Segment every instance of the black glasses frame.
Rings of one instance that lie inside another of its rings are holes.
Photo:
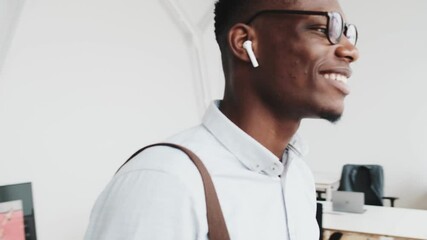
[[[254,19],[263,14],[282,14],[305,15],[310,15],[325,16],[327,19],[327,25],[326,23],[327,30],[326,34],[327,38],[332,45],[333,45],[337,44],[340,40],[343,34],[347,37],[346,34],[347,34],[347,30],[351,27],[353,27],[355,31],[355,39],[353,45],[355,46],[357,42],[358,36],[358,34],[356,26],[352,24],[349,24],[345,23],[343,19],[341,14],[337,12],[312,11],[298,10],[288,10],[276,9],[274,10],[262,10],[258,12],[257,12],[244,23],[248,25],[254,20]],[[342,30],[340,34],[337,38],[335,42],[330,36],[330,30],[329,28],[330,24],[330,20],[334,14],[338,14],[340,16],[342,24],[341,28]]]

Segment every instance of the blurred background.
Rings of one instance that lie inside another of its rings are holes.
[[[199,123],[205,109],[211,100],[222,98],[224,83],[219,52],[213,33],[213,1],[180,0],[137,1],[133,0],[0,0],[0,185],[32,181],[38,240],[69,240],[82,239],[89,219],[90,211],[96,199],[118,168],[131,154],[144,145],[159,141],[181,130]],[[300,132],[310,148],[307,162],[313,171],[339,176],[342,166],[347,163],[383,165],[385,174],[385,194],[399,197],[396,207],[427,209],[427,109],[426,105],[427,32],[422,24],[427,22],[427,0],[379,0],[375,1],[341,1],[348,21],[358,26],[360,59],[354,66],[354,73],[349,82],[353,91],[346,101],[346,111],[341,121],[334,125],[322,120],[304,120]]]

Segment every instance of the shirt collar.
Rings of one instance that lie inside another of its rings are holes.
[[[203,124],[206,129],[227,149],[244,165],[250,170],[266,174],[272,176],[278,176],[283,173],[284,168],[283,164],[279,161],[279,158],[228,119],[219,109],[220,100],[217,100],[212,103],[207,110],[203,119]],[[300,140],[298,136],[294,136],[291,141],[289,150],[296,152],[301,157],[303,153],[300,146]]]
[[[309,149],[308,148],[308,147],[302,139],[299,134],[295,134],[289,143],[289,149],[296,153],[299,157],[305,157],[307,154]]]

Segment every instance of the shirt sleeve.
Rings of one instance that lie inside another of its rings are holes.
[[[113,179],[100,196],[97,201],[92,212],[88,229],[84,240],[173,240],[180,240],[203,239],[198,236],[200,220],[194,206],[190,191],[180,178],[169,173],[158,170],[145,170],[132,171],[117,175]]]

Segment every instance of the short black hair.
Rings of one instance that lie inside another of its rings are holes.
[[[229,30],[234,24],[248,20],[243,18],[248,18],[247,14],[250,14],[250,8],[257,4],[263,1],[269,1],[267,0],[218,0],[215,4],[214,15],[214,19],[215,21],[214,26],[216,39],[221,48],[226,38],[226,36]],[[286,4],[294,4],[298,2],[298,0],[268,0],[274,3],[280,2]]]
[[[253,1],[251,0],[218,0],[215,4],[214,16],[215,24],[214,22],[215,31],[215,35],[218,43],[221,45],[221,43],[228,31],[237,21],[237,20],[242,18],[242,13],[246,12],[248,7]]]

